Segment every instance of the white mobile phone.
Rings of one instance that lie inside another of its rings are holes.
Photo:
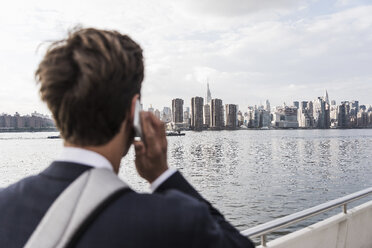
[[[139,100],[137,100],[135,105],[135,109],[134,116],[133,125],[135,133],[135,137],[138,137],[142,139],[142,132],[140,116],[141,106]]]

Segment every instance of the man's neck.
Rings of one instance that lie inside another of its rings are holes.
[[[68,143],[66,140],[64,144],[67,147],[77,147],[95,152],[105,157],[111,164],[115,173],[117,174],[119,173],[120,163],[123,156],[126,155],[134,139],[130,135],[132,130],[127,119],[122,122],[120,130],[110,141],[103,145],[97,146],[79,146],[74,144]]]
[[[120,156],[115,156],[115,155],[112,150],[108,144],[101,146],[79,146],[66,142],[64,144],[65,147],[72,147],[79,148],[95,152],[101,155],[107,159],[112,167],[114,172],[117,174],[118,174],[120,165],[121,158],[122,157],[118,158]]]

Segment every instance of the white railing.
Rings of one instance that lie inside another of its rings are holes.
[[[365,189],[343,197],[330,201],[308,209],[274,220],[243,231],[240,233],[243,235],[250,238],[261,237],[261,244],[264,248],[266,245],[266,235],[274,231],[291,225],[298,222],[338,207],[342,207],[343,214],[347,214],[347,204],[372,194],[372,187]]]

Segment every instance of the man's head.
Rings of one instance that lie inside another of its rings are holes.
[[[130,38],[115,31],[97,30],[98,29],[79,29],[70,33],[67,39],[53,43],[42,60],[36,72],[36,79],[41,84],[40,91],[41,99],[46,102],[53,115],[57,126],[66,142],[79,146],[98,146],[106,144],[119,132],[124,120],[128,120],[134,95],[140,94],[141,85],[144,75],[142,49]]]

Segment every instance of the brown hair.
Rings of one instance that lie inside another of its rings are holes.
[[[89,28],[87,29],[76,29],[69,33],[67,39],[55,42],[49,47],[35,74],[37,82],[39,82],[41,99],[46,102],[52,113],[62,137],[67,141],[76,145],[102,145],[108,142],[119,132],[121,124],[129,111],[133,96],[140,93],[141,85],[144,75],[142,49],[129,37],[118,32]]]

